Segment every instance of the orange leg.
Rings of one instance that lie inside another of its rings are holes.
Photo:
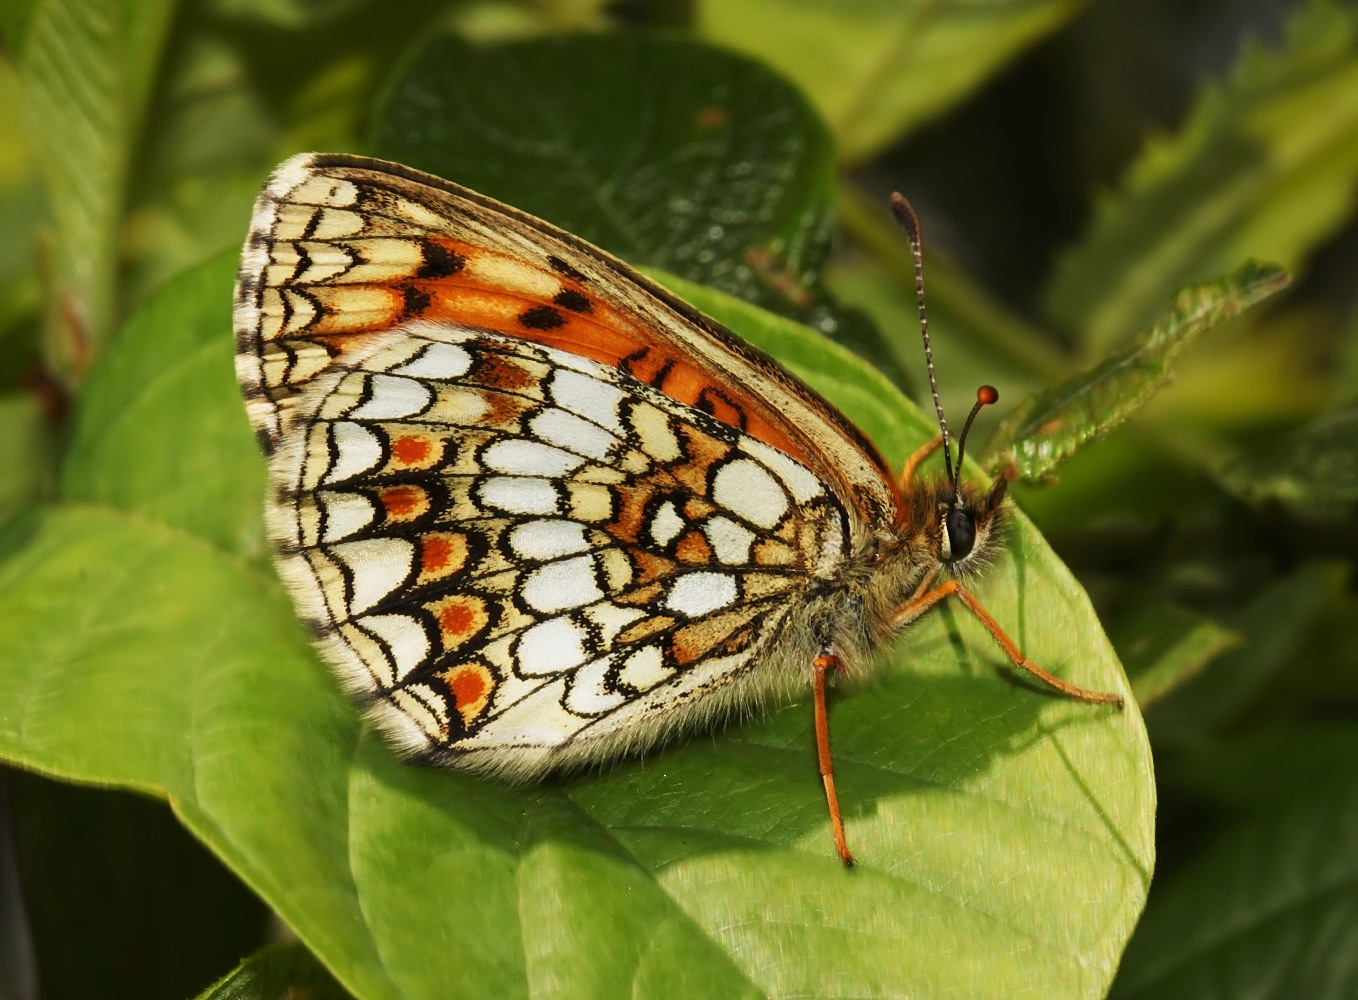
[[[908,492],[913,481],[918,466],[941,446],[943,438],[940,433],[929,442],[916,449],[907,460],[900,477],[900,485],[903,492]]]
[[[892,625],[897,629],[905,627],[948,596],[955,594],[982,623],[1017,668],[1037,678],[1052,688],[1074,699],[1089,702],[1122,705],[1122,698],[1118,694],[1087,690],[1063,680],[1024,657],[1016,645],[971,593],[954,580],[948,580],[923,594],[919,594],[903,605],[893,618]]]
[[[816,737],[820,771],[826,794],[835,847],[845,867],[852,867],[854,862],[846,842],[834,778],[829,742],[828,723],[826,700],[826,676],[829,671],[841,668],[841,661],[832,652],[818,656],[814,661],[814,712]]]

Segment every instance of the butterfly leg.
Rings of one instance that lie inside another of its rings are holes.
[[[899,481],[902,490],[907,490],[914,480],[916,471],[919,465],[941,446],[943,439],[940,433],[930,441],[916,449],[908,458],[903,468]]]
[[[854,862],[846,841],[834,778],[829,742],[827,705],[826,700],[826,676],[830,671],[840,669],[842,665],[838,656],[827,650],[814,659],[814,712],[816,737],[820,771],[826,794],[835,847],[845,867],[852,867]]]
[[[1074,699],[1089,702],[1122,705],[1122,698],[1118,694],[1088,690],[1067,682],[1027,659],[975,596],[955,580],[948,580],[913,598],[901,607],[892,620],[893,627],[900,629],[911,623],[944,599],[953,595],[957,596],[985,627],[1000,646],[1016,668],[1035,677],[1052,688]]]

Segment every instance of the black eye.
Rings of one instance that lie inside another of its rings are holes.
[[[947,560],[952,561],[963,559],[971,553],[975,539],[975,526],[971,514],[964,509],[955,507],[948,511],[945,520],[945,530],[947,534]]]

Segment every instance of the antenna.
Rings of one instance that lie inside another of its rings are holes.
[[[924,292],[922,241],[919,221],[910,203],[899,192],[893,192],[890,198],[892,211],[910,243],[914,264],[916,293],[921,330],[931,391],[942,435],[942,447],[948,476],[957,492],[958,476],[954,471],[950,448],[948,427],[941,402],[935,374],[928,329]],[[967,427],[982,403],[978,403],[967,422]],[[960,454],[956,472],[960,473]]]
[[[967,437],[975,418],[984,406],[993,404],[998,401],[998,391],[991,385],[981,385],[977,391],[977,399],[965,421],[959,441],[959,446],[957,460],[957,471],[960,476]],[[957,480],[953,481],[955,497],[960,498],[960,494],[957,488]]]

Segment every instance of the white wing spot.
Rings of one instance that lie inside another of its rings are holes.
[[[704,527],[704,531],[718,561],[730,565],[744,565],[750,563],[750,551],[756,535],[743,525],[723,516],[709,518]]]
[[[580,456],[540,442],[517,439],[504,439],[491,443],[481,453],[482,464],[489,470],[508,475],[547,477],[561,477],[577,469],[585,460]]]
[[[586,551],[589,547],[584,535],[585,525],[575,522],[563,520],[537,520],[519,524],[512,529],[509,536],[509,544],[516,558],[527,560],[551,560]]]
[[[395,374],[432,379],[454,379],[465,375],[470,369],[472,361],[470,354],[463,348],[454,344],[436,343],[426,347],[412,360],[393,370]]]
[[[573,668],[585,662],[588,656],[585,646],[590,636],[585,629],[567,618],[554,618],[540,623],[523,632],[518,643],[518,672],[523,675],[548,675]]]
[[[351,572],[353,595],[348,609],[351,617],[372,607],[402,584],[410,573],[414,558],[414,548],[411,543],[395,538],[378,538],[341,543],[329,548],[330,554],[344,563]]]
[[[605,685],[606,675],[611,667],[613,659],[611,655],[593,661],[582,666],[570,677],[565,706],[571,712],[584,715],[599,715],[612,711],[627,700],[625,695],[620,692],[609,692]]]
[[[396,419],[422,414],[434,400],[429,388],[412,379],[378,373],[369,378],[369,397],[348,415],[351,419],[370,420]]]
[[[652,538],[658,546],[663,547],[669,544],[685,528],[685,523],[672,501],[666,501],[657,510],[651,521],[650,530]]]
[[[648,691],[672,675],[674,671],[665,665],[663,654],[660,647],[652,645],[639,649],[627,657],[619,674],[619,680],[640,692]]]
[[[557,369],[551,379],[552,400],[559,406],[612,431],[621,432],[622,428],[619,418],[619,405],[625,396],[624,392],[615,386],[575,371]]]
[[[351,536],[366,527],[372,522],[375,512],[371,501],[366,497],[357,494],[327,491],[319,491],[316,496],[323,505],[325,513],[325,531],[322,541],[333,542]]]
[[[651,403],[638,403],[631,408],[629,418],[642,451],[655,460],[665,462],[674,461],[680,458],[683,452],[668,415]]]
[[[395,681],[399,683],[415,668],[422,664],[430,651],[429,640],[424,630],[416,620],[408,616],[391,614],[366,616],[354,623],[370,632],[385,644],[395,664]]]
[[[788,510],[789,502],[784,489],[764,467],[751,459],[737,459],[721,467],[714,477],[712,493],[714,501],[720,506],[763,528],[770,529],[776,526]]]
[[[544,410],[532,418],[529,426],[533,434],[545,442],[567,449],[594,459],[606,459],[609,449],[619,440],[596,424],[564,410],[552,408]]]
[[[558,513],[558,496],[555,486],[547,480],[538,478],[498,476],[486,480],[480,487],[481,504],[514,514],[529,515],[548,515]]]
[[[754,438],[743,437],[740,444],[741,449],[755,457],[760,462],[772,470],[783,482],[791,493],[796,502],[804,503],[825,493],[824,487],[814,474],[797,462],[780,451]]]
[[[541,612],[555,612],[581,606],[599,600],[604,596],[597,583],[595,561],[591,556],[581,556],[545,565],[531,572],[527,577],[521,590],[521,598],[532,608]]]
[[[612,645],[621,630],[638,619],[645,617],[645,613],[639,609],[626,607],[608,602],[603,602],[586,609],[583,614],[601,631],[601,641],[604,646]]]
[[[672,585],[665,604],[669,609],[685,616],[694,617],[705,615],[736,602],[738,595],[735,579],[725,574],[708,572],[695,572],[679,577]]]
[[[326,477],[326,482],[333,483],[345,480],[370,470],[382,460],[382,446],[377,436],[360,425],[345,421],[331,424],[331,437],[336,453],[334,461]]]
[[[587,724],[587,719],[569,713],[561,704],[564,693],[565,679],[560,679],[542,685],[536,690],[507,705],[502,714],[492,720],[475,735],[465,740],[460,746],[473,749],[481,748],[500,749],[506,746],[554,747],[562,744]]]

